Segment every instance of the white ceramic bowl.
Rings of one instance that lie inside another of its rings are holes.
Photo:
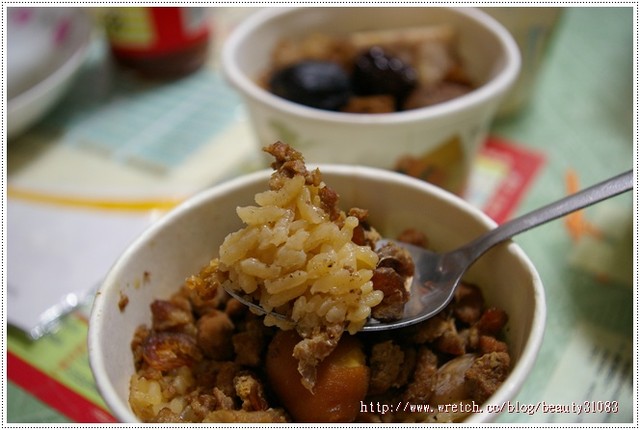
[[[7,137],[12,138],[19,135],[54,107],[67,90],[73,78],[85,59],[91,38],[93,23],[91,18],[82,8],[34,7],[9,7],[7,13]]]
[[[239,92],[244,100],[260,144],[267,145],[280,140],[301,150],[309,162],[357,164],[392,169],[401,156],[408,155],[425,160],[438,174],[429,178],[454,193],[463,191],[471,163],[485,137],[501,101],[518,76],[520,65],[520,55],[517,45],[507,30],[495,20],[479,10],[471,8],[370,8],[354,7],[350,8],[268,8],[253,14],[237,26],[224,44],[222,55],[223,71],[228,80]],[[444,23],[452,24],[458,36],[458,52],[470,77],[479,87],[468,94],[437,105],[408,111],[385,114],[358,114],[326,111],[297,104],[271,94],[256,82],[269,69],[270,57],[276,43],[280,40],[314,33],[343,34],[358,30],[370,30],[432,25]]]
[[[174,292],[187,276],[195,273],[216,254],[219,246],[227,234],[240,228],[241,224],[235,213],[236,206],[253,204],[254,195],[267,189],[270,171],[262,171],[224,183],[198,194],[169,213],[150,228],[130,246],[113,267],[96,296],[90,320],[88,340],[90,363],[99,391],[116,418],[124,422],[136,422],[128,403],[129,380],[134,372],[133,360],[130,344],[136,327],[151,322],[149,305],[154,299],[167,297]],[[495,226],[494,222],[481,212],[455,196],[425,182],[384,170],[357,166],[321,165],[324,181],[339,192],[343,209],[355,206],[369,209],[370,222],[385,235],[392,236],[408,226],[423,230],[429,236],[434,248],[444,250],[460,244]],[[514,397],[526,379],[533,365],[543,337],[546,310],[542,283],[534,267],[520,248],[513,243],[505,243],[489,251],[471,269],[468,279],[481,285],[487,302],[503,308],[510,317],[506,330],[506,338],[514,361],[510,376],[488,402],[499,404]],[[472,422],[485,422],[495,419],[495,414],[478,414],[468,419]],[[122,293],[130,300],[123,312],[118,308]]]

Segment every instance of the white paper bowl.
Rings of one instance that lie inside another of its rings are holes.
[[[240,228],[241,224],[235,212],[237,206],[254,204],[253,195],[267,189],[270,171],[262,171],[227,182],[205,191],[188,200],[157,222],[131,245],[113,267],[96,296],[90,320],[88,339],[90,363],[99,391],[116,418],[124,422],[137,421],[128,404],[129,381],[134,372],[133,359],[130,344],[137,326],[151,322],[150,305],[154,299],[166,298],[176,291],[188,275],[195,273],[217,253],[218,248],[227,234]],[[408,226],[424,230],[436,249],[450,249],[495,226],[494,222],[481,212],[453,195],[422,181],[388,171],[365,167],[321,165],[324,181],[341,195],[341,207],[347,208],[355,206],[369,209],[371,223],[385,235],[392,236]],[[481,286],[487,302],[504,309],[510,315],[505,334],[512,358],[513,367],[509,377],[488,402],[498,404],[513,398],[523,384],[533,365],[543,337],[546,311],[543,288],[537,272],[521,249],[513,243],[505,243],[491,250],[473,266],[468,278]],[[486,422],[496,418],[495,414],[480,414],[470,417],[469,422]],[[120,295],[127,295],[129,302],[123,312],[119,307]]]
[[[236,27],[225,43],[222,52],[222,65],[225,76],[243,98],[260,145],[266,145],[280,140],[301,150],[309,162],[357,164],[392,169],[400,157],[408,155],[425,160],[437,172],[428,179],[451,191],[462,193],[469,173],[469,167],[486,135],[501,101],[518,76],[520,65],[520,55],[517,45],[507,30],[491,17],[477,9],[419,8],[368,8],[354,7],[350,8],[305,8],[265,9],[252,15]],[[468,75],[480,86],[468,94],[434,106],[388,114],[358,114],[326,111],[297,104],[276,96],[259,86],[257,79],[269,70],[270,58],[277,41],[315,33],[343,34],[359,30],[370,30],[432,25],[445,23],[452,25],[458,34],[458,51]]]
[[[7,11],[7,138],[13,138],[25,131],[45,114],[50,111],[66,92],[73,78],[85,59],[91,38],[93,22],[90,16],[82,8],[34,7],[9,7]]]

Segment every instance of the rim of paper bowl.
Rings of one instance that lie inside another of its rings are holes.
[[[273,105],[276,109],[298,116],[316,120],[343,123],[401,123],[442,117],[461,110],[481,105],[498,94],[506,93],[518,77],[521,65],[521,58],[519,48],[510,33],[495,19],[480,10],[471,8],[444,8],[466,16],[481,25],[497,37],[505,54],[505,63],[496,75],[473,91],[445,102],[430,106],[398,112],[373,114],[337,112],[310,107],[281,98],[260,87],[255,81],[256,76],[249,76],[237,65],[236,56],[240,46],[256,29],[281,16],[298,12],[305,9],[304,7],[292,7],[288,8],[267,8],[250,15],[233,30],[224,44],[221,55],[223,73],[230,83],[247,96],[266,105]]]
[[[122,401],[107,374],[100,337],[109,323],[100,317],[106,304],[102,288],[116,285],[120,272],[128,260],[153,239],[156,234],[194,208],[209,204],[211,200],[230,194],[256,183],[266,183],[273,170],[262,170],[235,178],[203,191],[186,200],[147,229],[127,248],[108,273],[95,299],[90,317],[88,337],[89,360],[98,390],[115,417],[123,422],[139,422],[126,401]],[[535,299],[531,330],[516,364],[511,370],[507,379],[490,398],[491,404],[500,405],[514,397],[519,391],[533,368],[543,339],[546,320],[546,304],[543,285],[535,267],[523,250],[512,241],[508,246],[508,251],[521,261],[532,276],[533,295]],[[401,187],[410,187],[430,195],[471,216],[488,229],[495,228],[497,224],[490,217],[461,198],[429,183],[395,172],[372,167],[349,165],[319,164],[315,165],[309,164],[309,168],[318,167],[324,175],[354,176],[377,181],[392,182]],[[464,423],[482,423],[494,421],[499,414],[481,413],[470,416]]]
[[[62,58],[63,62],[48,63],[49,73],[44,77],[34,82],[18,94],[8,99],[6,103],[7,111],[7,138],[13,138],[17,137],[27,130],[49,112],[64,95],[75,75],[84,63],[88,55],[92,36],[92,24],[91,17],[81,8],[69,8],[68,13],[69,20],[72,24],[70,51]]]

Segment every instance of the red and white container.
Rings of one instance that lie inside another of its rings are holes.
[[[120,64],[136,70],[145,76],[159,78],[169,78],[183,76],[200,68],[206,61],[211,33],[210,23],[206,8],[192,7],[116,7],[105,9],[105,27],[113,55]]]

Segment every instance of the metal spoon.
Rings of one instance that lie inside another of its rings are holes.
[[[492,247],[520,233],[632,189],[633,185],[633,171],[631,170],[528,213],[503,224],[459,248],[445,253],[436,253],[423,248],[403,243],[401,245],[411,253],[415,264],[415,272],[412,283],[410,301],[405,304],[404,315],[399,321],[383,322],[371,319],[360,331],[378,331],[395,329],[412,325],[425,320],[437,314],[450,302],[459,283],[469,267],[481,256]],[[232,291],[227,290],[232,296],[253,309],[264,314],[269,313],[258,305]],[[283,315],[271,312],[273,316],[283,319],[288,319]]]

